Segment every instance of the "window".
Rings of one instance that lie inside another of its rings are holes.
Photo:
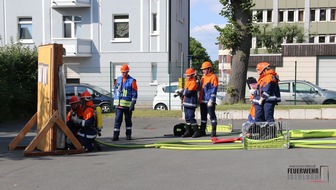
[[[331,43],[335,43],[335,36],[334,35],[329,37],[329,42]]]
[[[299,10],[298,13],[298,21],[303,22],[304,20],[304,11],[303,10]]]
[[[177,85],[173,85],[171,86],[167,86],[164,88],[164,92],[167,93],[175,93],[175,92],[178,88],[178,86]]]
[[[120,38],[122,39],[129,38],[129,16],[127,15],[115,15],[114,18],[114,38],[116,39]]]
[[[152,32],[157,32],[157,15],[158,14],[154,13],[152,15]]]
[[[281,10],[279,12],[278,19],[279,17],[279,22],[284,22],[284,18],[283,14],[284,16],[284,12],[285,11]]]
[[[319,37],[318,40],[319,38],[319,43],[325,43],[325,36],[319,36]]]
[[[81,17],[79,16],[63,16],[63,31],[63,37],[66,38],[76,38],[80,37],[80,29],[82,24],[81,23]]]
[[[27,40],[31,40],[32,38],[32,18],[19,18],[18,22],[19,36],[19,40],[22,41]]]
[[[297,93],[304,93],[302,92],[307,93],[315,93],[315,89],[312,87],[306,84],[298,83],[296,83],[296,88],[295,88]]]
[[[289,22],[294,22],[294,12],[295,11],[292,10],[288,11],[288,15],[287,20]]]
[[[152,80],[152,82],[157,82],[157,63],[152,63],[151,66]]]
[[[279,86],[280,92],[290,92],[290,83],[280,83]]]
[[[272,10],[267,10],[267,22],[272,22]]]
[[[66,92],[66,96],[74,96],[75,95],[74,86],[66,86],[65,90]]]
[[[260,10],[259,9],[256,13],[256,16],[257,22],[262,22],[263,20],[263,12]]]
[[[326,9],[320,9],[320,21],[326,21]]]
[[[314,39],[315,37],[314,36],[310,36],[309,39],[309,43],[314,43]]]
[[[315,11],[316,10],[312,9],[310,11],[310,21],[316,21],[315,18]]]
[[[331,21],[335,21],[336,19],[336,9],[331,9],[331,14],[330,19]]]
[[[262,48],[262,41],[261,40],[257,38],[256,41],[256,48]]]

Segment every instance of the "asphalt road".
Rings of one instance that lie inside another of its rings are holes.
[[[0,125],[0,190],[21,190],[46,189],[50,190],[67,189],[74,189],[89,190],[96,189],[149,190],[182,189],[186,190],[205,189],[282,189],[336,189],[336,154],[335,149],[312,149],[296,148],[277,150],[264,149],[258,150],[172,150],[157,148],[117,148],[103,145],[103,151],[71,155],[24,157],[22,150],[8,150],[8,145],[24,126],[25,121],[10,125]],[[124,133],[125,128],[123,124],[119,142],[115,144],[148,144],[156,142],[186,140],[181,138],[171,136],[173,125],[184,121],[176,118],[133,118],[133,141],[126,141]],[[307,166],[314,167],[327,166],[329,173],[329,181],[319,182],[308,180],[288,179],[288,168]],[[284,120],[287,124],[289,129],[335,129],[335,120]],[[104,127],[100,141],[111,143],[113,127],[113,118],[104,118]],[[20,145],[28,145],[37,134],[34,129],[25,136]],[[244,120],[233,120],[233,131],[239,131]],[[227,138],[226,134],[221,133],[219,138]],[[208,136],[200,138],[206,140],[211,138]],[[238,134],[232,133],[235,138]]]

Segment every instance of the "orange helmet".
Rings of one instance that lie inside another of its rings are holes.
[[[188,68],[185,73],[186,76],[194,75],[195,74],[195,70],[191,68]]]
[[[90,93],[91,92],[85,91],[83,92],[82,92],[80,97],[82,98],[80,99],[85,99],[86,101],[90,101],[92,97]]]
[[[212,67],[211,63],[208,61],[204,62],[203,63],[201,69],[201,70],[205,69],[210,68]]]
[[[267,62],[261,62],[257,64],[256,69],[259,75],[268,67],[271,65]]]
[[[69,101],[69,105],[70,104],[78,103],[79,101],[78,97],[76,96],[71,96]]]
[[[127,64],[123,64],[120,68],[120,71],[123,72],[129,72],[130,69],[128,65]]]

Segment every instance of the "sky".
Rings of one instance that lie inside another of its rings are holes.
[[[219,14],[223,6],[218,0],[190,0],[190,36],[194,38],[201,43],[206,50],[212,61],[218,60],[218,45],[214,44],[217,42],[217,37],[219,36],[219,32],[213,27],[216,25],[223,27],[227,23],[227,19]]]

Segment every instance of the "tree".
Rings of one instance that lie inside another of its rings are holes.
[[[207,53],[205,48],[201,46],[203,45],[195,39],[196,38],[190,37],[189,40],[190,45],[189,46],[189,55],[191,56],[191,60],[192,64],[191,67],[196,70],[200,73],[201,73],[201,69],[200,71],[201,66],[204,61],[211,61],[210,58],[210,57]]]
[[[297,43],[303,43],[305,40],[304,30],[303,27],[300,27],[296,25],[283,25],[275,27],[273,27],[269,25],[264,25],[259,27],[256,31],[257,31],[254,35],[257,39],[257,43],[259,47],[262,46],[266,47],[268,53],[280,53],[281,51],[281,46],[283,42],[290,43],[296,42]]]
[[[222,44],[225,49],[230,49],[233,56],[232,60],[232,64],[230,78],[228,85],[226,101],[229,103],[236,103],[240,101],[245,102],[245,89],[246,85],[245,82],[247,75],[247,71],[250,52],[251,45],[252,41],[252,34],[255,30],[255,27],[253,25],[253,18],[251,9],[254,5],[253,0],[219,0],[223,7],[220,14],[228,19],[228,23],[223,29],[216,25],[215,28],[219,31],[220,35],[217,39],[220,44]]]
[[[38,60],[37,55],[37,49],[31,49],[27,47],[23,47],[20,43],[14,44],[13,41],[10,45],[0,46],[0,90],[1,88],[0,98],[2,101],[2,105],[0,111],[0,123],[14,118],[16,119],[20,117],[30,117],[36,112],[37,100],[37,64]]]

